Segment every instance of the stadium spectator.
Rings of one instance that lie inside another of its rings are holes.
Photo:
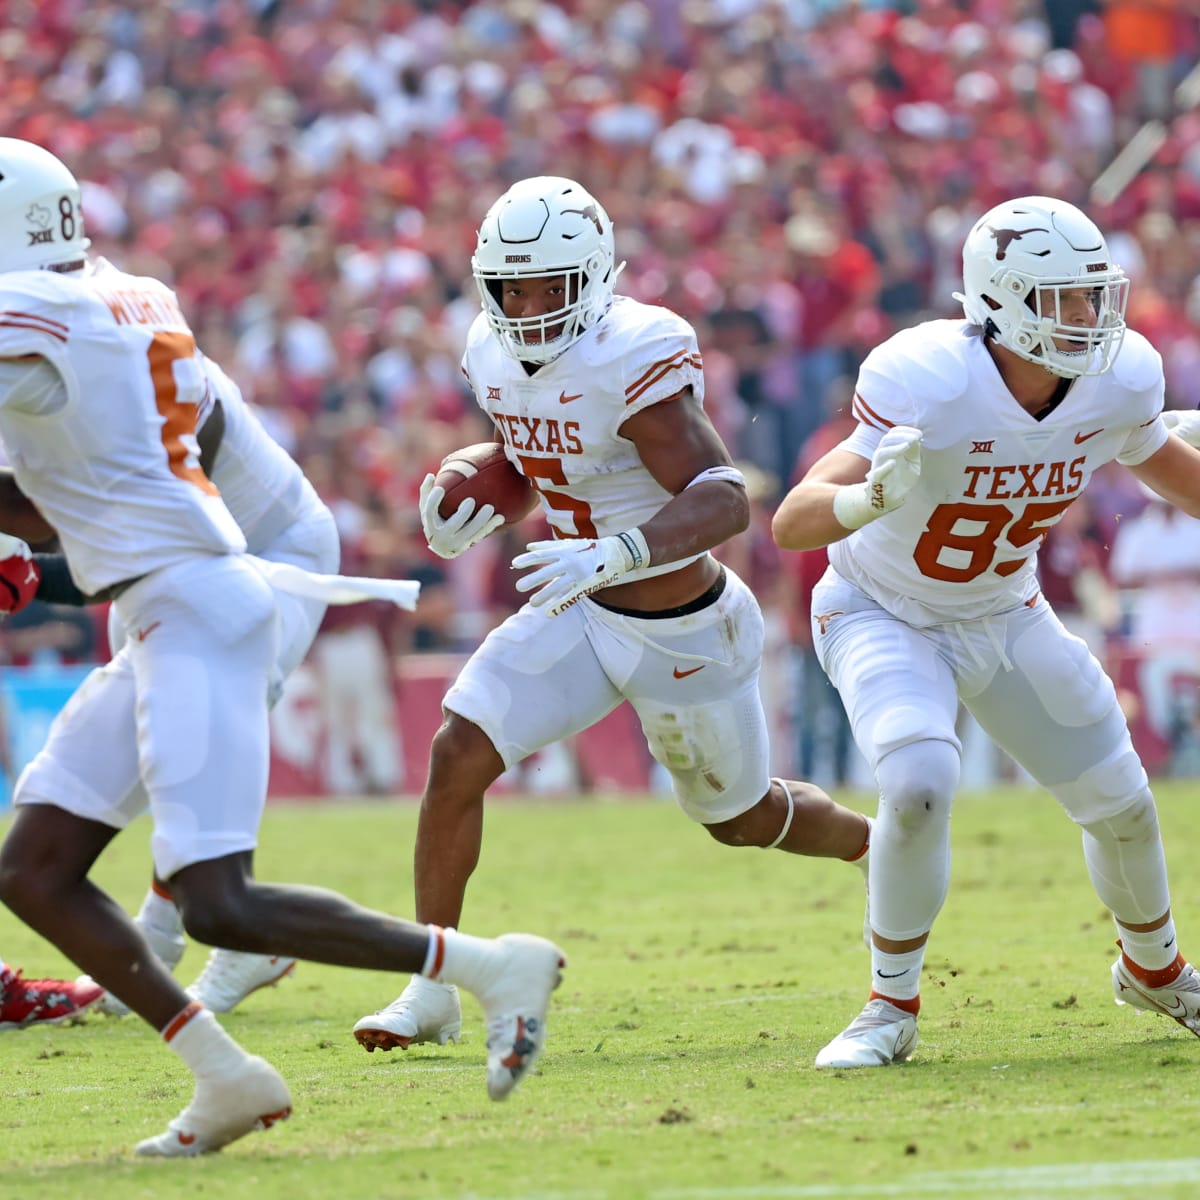
[[[1117,1001],[1167,1015],[1200,1036],[1200,975],[1178,951],[1155,804],[1112,683],[1084,643],[1068,634],[1040,592],[1035,554],[1045,530],[1074,502],[1098,464],[1115,460],[1190,515],[1200,517],[1200,452],[1169,432],[1162,418],[1164,384],[1160,358],[1145,338],[1125,326],[1128,277],[1112,263],[1103,236],[1086,214],[1061,200],[1038,196],[1004,202],[982,215],[963,246],[962,320],[923,323],[893,336],[866,357],[855,390],[856,431],[818,462],[780,504],[773,527],[780,545],[797,551],[827,544],[832,565],[813,595],[814,641],[825,670],[843,697],[857,741],[874,770],[880,797],[868,865],[872,987],[862,1013],[816,1055],[817,1068],[880,1066],[909,1057],[917,1043],[921,971],[929,934],[949,887],[951,809],[962,766],[954,719],[961,699],[980,725],[1050,792],[1082,830],[1084,855],[1094,889],[1115,918],[1121,951],[1111,971]]]
[[[1193,616],[1200,610],[1200,521],[1172,506],[1156,493],[1151,493],[1141,511],[1127,515],[1118,528],[1109,563],[1114,584],[1130,591],[1132,603],[1124,642],[1136,658],[1139,692],[1149,725],[1169,746],[1173,735],[1190,725],[1200,678],[1200,635]]]
[[[705,352],[732,353],[738,372],[721,419],[737,455],[786,480],[805,423],[819,419],[820,396],[802,395],[796,376],[804,318],[783,234],[796,211],[833,211],[877,267],[884,327],[831,334],[825,345],[850,373],[889,327],[949,314],[962,241],[975,214],[1008,195],[1047,191],[1079,204],[1144,110],[1138,67],[1109,11],[1139,6],[1054,0],[961,0],[957,3],[790,4],[753,0],[734,6],[639,0],[611,7],[584,0],[474,5],[223,4],[91,6],[82,22],[78,0],[9,5],[0,50],[2,128],[69,154],[84,182],[84,204],[97,247],[130,269],[169,280],[216,360],[234,364],[241,345],[256,370],[236,373],[270,430],[299,461],[325,454],[360,408],[410,447],[431,423],[448,430],[466,397],[456,371],[474,300],[462,267],[474,242],[476,197],[548,170],[574,176],[607,198],[629,258],[622,289],[641,300],[672,305],[700,331]],[[1170,9],[1171,55],[1165,94],[1169,138],[1144,171],[1094,214],[1109,232],[1114,258],[1132,271],[1144,252],[1163,279],[1139,277],[1136,303],[1159,295],[1160,329],[1140,311],[1130,316],[1162,349],[1170,406],[1196,406],[1200,319],[1184,300],[1200,270],[1200,117],[1176,84],[1195,61],[1200,15],[1184,4]],[[399,456],[398,489],[413,496],[432,458],[419,446]],[[759,314],[769,336],[734,325],[729,340],[719,326],[729,312]],[[471,604],[480,590],[468,571],[450,587]]]

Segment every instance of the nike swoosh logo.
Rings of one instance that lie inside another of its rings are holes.
[[[1175,1016],[1178,1020],[1180,1014],[1186,1014],[1187,1008],[1183,1000],[1178,996],[1173,996],[1169,1005],[1164,1002],[1161,1006],[1164,1013],[1168,1015]]]
[[[875,972],[876,976],[883,979],[896,979],[908,973],[912,969],[906,969],[899,972],[891,974],[885,973],[879,970]]]
[[[700,666],[680,672],[679,668],[674,668],[673,673],[675,679],[682,679],[694,674],[704,669],[705,665]]]
[[[137,641],[143,642],[151,633],[161,625],[162,621],[157,621],[145,628],[136,632]]]
[[[582,397],[583,393],[568,395],[564,392],[560,392],[559,401],[560,404],[568,404]]]
[[[179,1143],[186,1146],[189,1146],[195,1143],[196,1135],[180,1132],[177,1134]]]
[[[1087,434],[1076,433],[1074,439],[1075,444],[1081,444],[1094,437],[1104,431],[1104,426]]]

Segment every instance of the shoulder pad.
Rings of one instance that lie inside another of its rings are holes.
[[[932,407],[955,401],[966,392],[968,380],[966,322],[939,320],[927,322],[898,332],[870,352],[860,368],[858,391],[872,413],[892,424],[922,424],[924,415]]]
[[[20,271],[0,274],[0,352],[11,355],[42,353],[47,347],[60,346],[67,341],[70,325],[70,313],[76,297],[74,291],[61,276],[45,271]]]
[[[673,356],[700,358],[696,335],[691,325],[682,317],[666,308],[645,304],[622,296],[596,328],[595,335],[582,340],[583,358],[590,367],[622,361],[631,379],[640,376],[644,368]]]
[[[1130,328],[1126,333],[1120,349],[1111,367],[1112,375],[1117,383],[1131,391],[1142,392],[1162,384],[1163,378],[1162,357],[1145,336]]]
[[[475,317],[468,329],[465,345],[465,352],[470,352],[493,336],[491,327],[485,314],[481,310]]]

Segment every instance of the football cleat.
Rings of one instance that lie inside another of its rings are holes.
[[[488,1031],[487,1087],[490,1098],[495,1101],[503,1101],[534,1066],[545,1047],[547,1011],[551,994],[560,984],[566,959],[562,951],[546,939],[525,934],[508,934],[495,939],[496,956],[491,980],[477,990],[476,995],[483,1009]]]
[[[415,974],[400,996],[385,1008],[360,1019],[353,1028],[355,1039],[369,1052],[379,1049],[387,1051],[395,1048],[406,1049],[412,1044],[457,1042],[461,1032],[461,1007],[457,988]]]
[[[819,1052],[815,1060],[816,1068],[848,1068],[884,1066],[907,1059],[918,1044],[917,1019],[913,1014],[881,998],[870,1000],[851,1024]]]
[[[292,1115],[292,1101],[288,1087],[276,1069],[260,1057],[247,1055],[241,1065],[221,1080],[197,1079],[192,1102],[180,1115],[171,1121],[163,1133],[138,1143],[136,1153],[142,1156],[180,1158],[214,1152],[248,1133],[267,1129]]]
[[[289,957],[256,954],[213,948],[199,977],[185,989],[187,994],[215,1013],[228,1013],[250,994],[261,988],[275,985],[294,970],[297,960]]]
[[[29,1027],[35,1025],[56,1025],[73,1023],[82,1019],[87,1012],[95,1007],[105,994],[102,988],[85,977],[74,982],[50,979],[25,979],[20,971],[5,967],[0,970],[0,1031]]]
[[[1159,987],[1152,987],[1137,978],[1129,969],[1122,954],[1112,966],[1112,975],[1115,1000],[1118,1005],[1127,1005],[1137,1010],[1159,1013],[1170,1017],[1194,1035],[1200,1036],[1200,973],[1189,963],[1185,964],[1182,971],[1172,983]]]

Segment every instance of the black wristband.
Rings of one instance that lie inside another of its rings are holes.
[[[632,570],[640,569],[644,565],[645,561],[642,551],[636,540],[626,532],[620,532],[617,536],[629,553],[633,563]]]
[[[41,571],[41,579],[35,594],[35,599],[48,603],[81,607],[91,603],[90,598],[82,593],[71,578],[66,559],[62,554],[52,554],[34,553],[33,560]]]

